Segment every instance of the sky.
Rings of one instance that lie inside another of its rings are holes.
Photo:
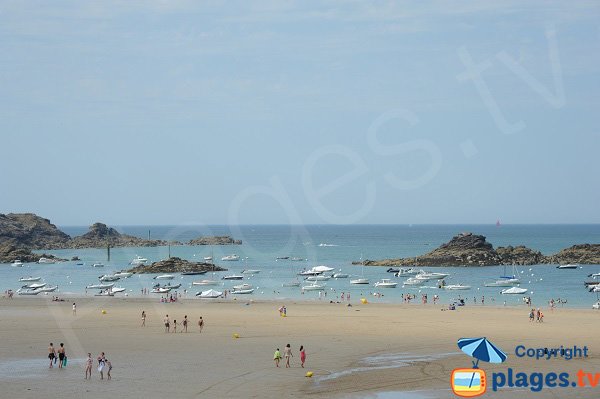
[[[599,151],[600,147],[600,3],[593,1],[550,2],[544,1],[460,2],[416,1],[165,1],[5,1],[0,1],[0,168],[1,172],[0,213],[34,212],[59,225],[88,225],[99,220],[112,225],[193,224],[344,224],[496,223],[600,223]]]

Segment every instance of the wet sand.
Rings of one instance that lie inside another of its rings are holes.
[[[72,301],[52,302],[42,298],[0,299],[0,375],[3,397],[24,398],[59,395],[64,398],[104,395],[134,398],[215,398],[348,397],[356,398],[425,397],[454,397],[449,389],[450,372],[455,368],[471,366],[471,359],[457,349],[457,338],[486,336],[510,355],[508,361],[500,365],[480,364],[489,374],[511,367],[517,371],[570,372],[573,376],[579,368],[600,373],[600,311],[570,309],[545,310],[545,323],[529,323],[527,307],[497,308],[489,306],[467,306],[456,311],[441,311],[442,305],[392,305],[352,302],[352,306],[319,302],[286,302],[288,317],[279,317],[280,302],[246,303],[246,298],[216,302],[191,299],[163,305],[155,299],[77,298],[77,316],[72,315]],[[588,345],[590,357],[583,359],[534,360],[514,357],[514,347],[521,344],[530,347]],[[527,389],[513,389],[490,392],[485,396],[503,398],[517,394],[521,397],[598,397],[600,386],[594,389],[548,389],[535,393]],[[102,350],[113,364],[113,381],[100,381],[95,365],[92,380],[85,382],[83,364],[87,351],[96,357]],[[45,351],[49,342],[65,344],[70,362],[65,370],[49,369]],[[277,346],[282,350],[287,343],[291,344],[294,356],[291,369],[275,368],[272,358]],[[181,323],[185,314],[190,320],[189,333],[165,334],[162,320],[166,314]],[[299,345],[305,345],[307,356],[306,369],[300,368]],[[198,316],[205,318],[204,332],[197,333]],[[140,327],[142,309],[147,313],[146,328]],[[312,378],[305,378],[306,371],[315,372]]]

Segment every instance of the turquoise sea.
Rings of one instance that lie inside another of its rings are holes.
[[[361,276],[363,267],[350,265],[353,260],[416,256],[427,252],[448,241],[456,234],[467,231],[484,235],[493,246],[524,245],[549,255],[577,243],[600,243],[600,225],[448,225],[363,225],[341,226],[333,225],[284,226],[257,225],[232,226],[128,226],[116,227],[120,232],[145,238],[186,241],[201,235],[230,235],[243,241],[243,245],[227,246],[170,246],[170,255],[200,261],[205,256],[213,255],[216,263],[230,271],[202,276],[177,276],[171,283],[183,283],[180,291],[188,289],[187,297],[191,296],[201,289],[190,285],[196,279],[220,280],[222,276],[233,273],[239,274],[243,269],[260,269],[260,273],[244,280],[257,288],[252,295],[244,295],[239,299],[290,299],[319,300],[318,292],[301,293],[300,288],[282,287],[282,283],[293,280],[301,269],[324,264],[355,276]],[[342,292],[350,293],[354,301],[364,294],[373,302],[400,302],[402,293],[415,293],[420,304],[420,293],[428,293],[430,302],[434,294],[438,294],[443,304],[460,295],[472,304],[475,296],[479,304],[483,295],[486,304],[514,306],[522,304],[522,295],[500,295],[500,289],[483,287],[483,282],[492,281],[503,273],[503,267],[464,267],[423,268],[452,274],[446,281],[449,285],[459,283],[473,286],[469,291],[447,291],[434,288],[403,288],[401,283],[405,278],[396,278],[381,267],[364,267],[364,275],[372,283],[368,286],[352,286],[348,279],[327,280],[327,300],[334,300]],[[59,295],[84,294],[86,285],[98,282],[98,276],[131,267],[127,264],[138,255],[153,261],[168,258],[169,247],[111,248],[111,261],[107,261],[106,249],[65,250],[47,251],[64,258],[79,257],[85,265],[78,266],[76,261],[46,265],[28,264],[21,268],[0,265],[0,290],[16,289],[23,285],[17,281],[23,276],[41,276],[48,285],[59,285]],[[600,273],[600,265],[586,265],[574,270],[558,270],[552,265],[518,267],[518,272],[522,282],[521,287],[528,289],[535,305],[543,306],[552,298],[567,299],[567,306],[591,308],[597,297],[585,289],[583,283],[589,273]],[[129,295],[139,296],[142,288],[150,288],[155,282],[152,275],[142,275],[119,281],[116,285],[126,288]],[[377,289],[372,285],[381,278],[392,278],[400,283],[396,289]],[[72,236],[86,233],[87,227],[67,227],[60,228]],[[219,259],[228,254],[238,254],[242,260],[235,262],[224,262]],[[207,287],[201,288],[230,289],[240,281],[230,281],[219,287]],[[284,256],[304,258],[302,262],[275,259]],[[101,261],[106,267],[94,268],[91,264]],[[384,295],[379,298],[372,296],[375,291]]]

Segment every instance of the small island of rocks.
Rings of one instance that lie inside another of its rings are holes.
[[[170,259],[158,261],[148,265],[139,265],[127,271],[138,274],[167,273],[199,272],[220,271],[226,271],[227,269],[217,266],[211,263],[199,262],[192,262],[176,257],[171,257]]]

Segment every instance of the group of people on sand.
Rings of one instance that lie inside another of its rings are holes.
[[[50,343],[48,348],[49,368],[53,368],[58,361],[58,368],[61,369],[67,364],[67,358],[64,343],[60,343],[60,347],[56,350],[52,343]]]
[[[98,367],[97,369],[100,374],[100,379],[103,380],[104,378],[104,372],[106,369],[107,375],[107,379],[110,380],[112,379],[111,375],[111,371],[113,367],[111,362],[107,359],[104,352],[101,352],[96,359],[98,363]],[[91,353],[88,353],[88,356],[86,360],[85,379],[91,379],[93,363],[93,361]]]
[[[543,318],[544,316],[540,308],[537,308],[537,311],[535,308],[531,308],[530,312],[529,313],[529,321],[532,322],[536,322],[540,323],[543,322]]]
[[[283,353],[283,357],[278,347],[274,354],[274,358],[273,358],[276,367],[279,367],[280,362],[282,358],[285,358],[285,368],[290,368],[290,359],[293,355],[290,343],[285,346]],[[303,368],[306,360],[306,353],[304,348],[301,344],[299,351],[299,355],[301,363],[301,367]]]
[[[181,333],[185,332],[186,334],[188,331],[189,320],[186,314],[182,322],[178,323],[176,319],[170,320],[168,313],[164,319],[165,333],[171,333],[169,332],[177,333],[177,326],[179,325],[182,327],[179,332]],[[197,322],[199,333],[201,333],[203,329],[204,325],[204,320],[202,316],[200,316],[198,322]],[[145,312],[142,312],[142,326],[145,326]]]

